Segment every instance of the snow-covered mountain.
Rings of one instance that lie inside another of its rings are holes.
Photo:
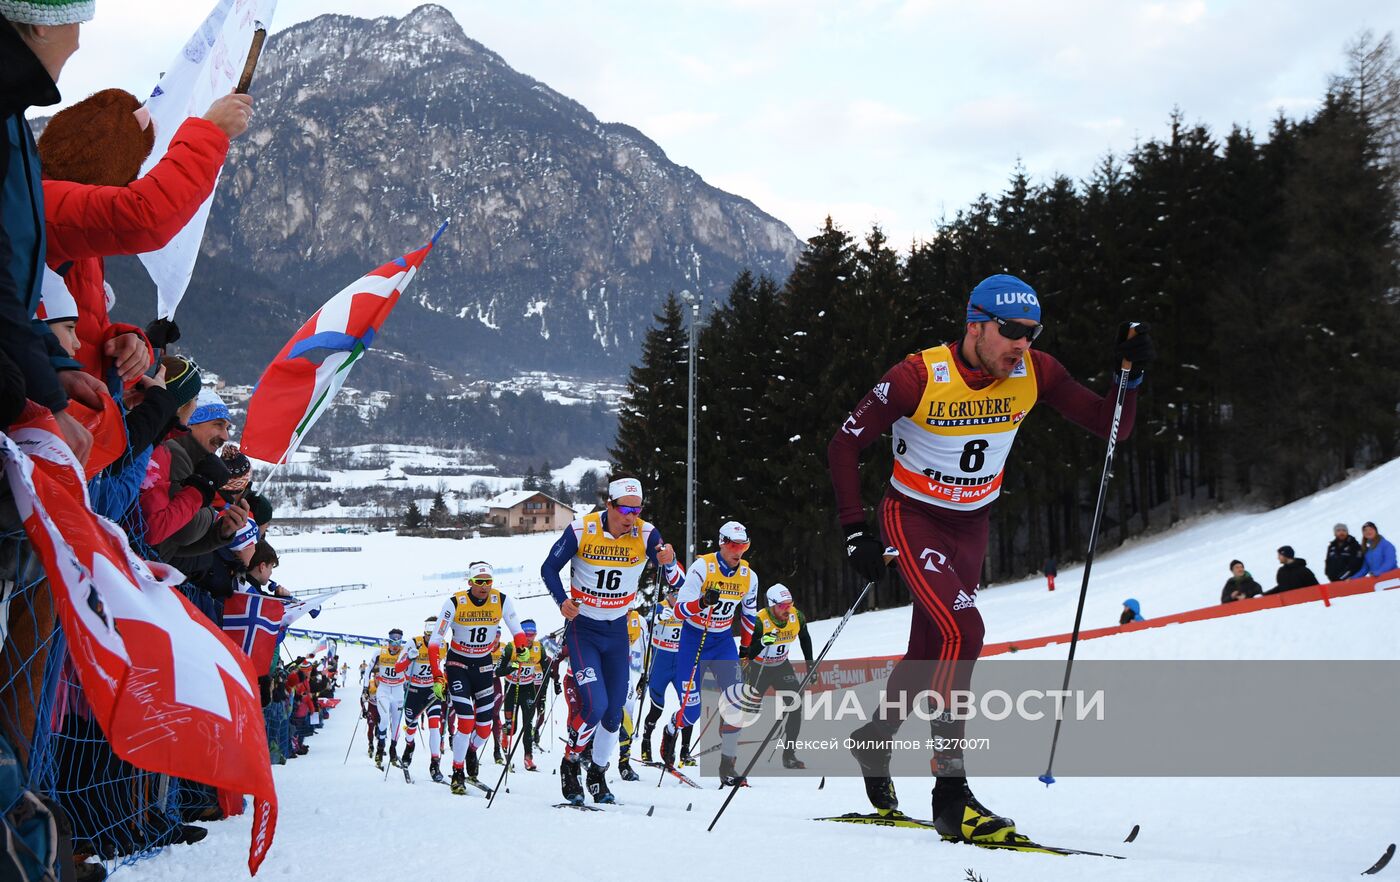
[[[604,122],[562,93],[510,68],[500,56],[469,38],[447,9],[427,4],[398,19],[323,15],[270,37],[255,80],[253,127],[233,145],[216,198],[197,275],[179,318],[195,338],[210,339],[208,363],[235,382],[249,382],[300,321],[331,294],[369,269],[423,244],[443,220],[451,224],[375,346],[402,360],[373,359],[357,371],[356,382],[373,389],[435,384],[445,375],[499,378],[523,369],[616,379],[624,377],[656,308],[670,290],[722,291],[744,267],[784,278],[801,245],[790,229],[747,200],[709,186],[696,172],[671,162],[659,146],[631,126]]]

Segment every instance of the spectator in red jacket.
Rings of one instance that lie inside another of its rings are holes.
[[[165,156],[143,177],[136,179],[155,139],[148,116],[134,95],[115,89],[101,91],[53,116],[37,143],[45,178],[43,184],[48,266],[63,277],[79,306],[78,334],[83,344],[77,358],[88,373],[101,377],[103,358],[110,359],[128,386],[148,368],[153,353],[143,333],[135,326],[111,323],[109,315],[111,289],[106,283],[102,257],[158,250],[186,225],[213,190],[231,139],[247,130],[252,98],[245,95],[228,95],[215,101],[203,118],[188,118],[174,135]]]

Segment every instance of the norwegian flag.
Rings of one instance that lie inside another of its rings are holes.
[[[226,599],[224,608],[223,631],[230,639],[250,660],[254,670],[263,673],[270,671],[277,644],[286,603],[275,598],[251,592],[239,592]]]
[[[246,657],[175,589],[185,578],[172,567],[139,559],[117,526],[91,512],[81,466],[61,437],[51,413],[31,404],[22,423],[0,437],[0,457],[28,538],[42,562],[79,681],[113,752],[139,768],[189,779],[256,798],[248,869],[255,875],[272,842],[276,824],[277,802],[255,676]]]
[[[341,290],[317,311],[286,344],[263,373],[250,400],[241,440],[241,451],[252,457],[276,464],[286,462],[333,399],[356,361],[369,349],[381,327],[445,228],[444,222],[426,246],[383,265]]]

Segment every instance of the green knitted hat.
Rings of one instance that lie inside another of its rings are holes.
[[[0,0],[0,15],[11,22],[46,26],[74,24],[92,20],[95,15],[95,0]]]

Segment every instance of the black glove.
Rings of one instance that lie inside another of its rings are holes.
[[[1132,366],[1128,381],[1133,382],[1141,379],[1146,367],[1155,359],[1155,350],[1149,332],[1149,325],[1144,322],[1125,322],[1120,325],[1115,351],[1118,360],[1128,360]],[[1136,330],[1135,334],[1131,338],[1127,337],[1130,330]]]
[[[556,679],[553,683],[554,693],[555,695],[559,695],[562,691],[562,687],[560,681]]]
[[[884,547],[872,530],[865,523],[845,525],[845,550],[849,562],[861,577],[869,581],[878,581],[884,573],[886,565],[883,559]]]
[[[211,504],[217,491],[231,476],[227,468],[219,456],[211,453],[202,458],[195,466],[193,473],[181,481],[182,485],[195,487],[203,497],[203,504],[207,506]]]
[[[711,607],[719,602],[721,594],[719,588],[709,588],[700,599],[700,608],[706,608]]]
[[[181,335],[178,326],[171,319],[157,319],[146,326],[146,336],[152,347],[157,350],[165,350],[169,344],[179,341]]]
[[[635,697],[640,700],[644,695],[646,688],[646,678],[644,674],[639,680],[635,692]]]

